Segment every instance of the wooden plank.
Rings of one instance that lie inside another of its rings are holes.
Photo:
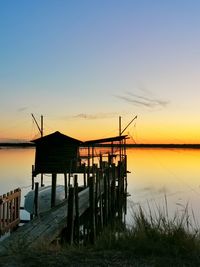
[[[23,243],[28,247],[32,247],[43,243],[44,241],[48,243],[52,242],[59,234],[63,228],[67,225],[67,200],[58,206],[57,206],[49,211],[39,215],[39,216],[21,227],[3,242],[0,245],[0,251],[5,250],[9,250],[12,244],[16,244]],[[81,215],[88,209],[89,205],[89,188],[87,188],[80,192],[78,196],[79,202],[79,215]]]
[[[2,242],[0,242],[0,252],[4,252],[8,253],[12,248],[12,244],[22,244],[27,247],[32,247],[40,245],[45,243],[47,244],[53,241],[61,232],[63,228],[67,226],[67,201],[65,200],[64,202],[48,211],[42,214],[40,214],[35,218],[19,228],[7,238]],[[79,217],[88,210],[89,206],[89,189],[88,187],[78,193],[78,201]],[[101,178],[100,185],[100,190],[98,190],[98,196],[103,193],[103,188],[104,182]],[[6,223],[4,219],[1,223]]]

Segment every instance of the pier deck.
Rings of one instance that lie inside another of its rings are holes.
[[[67,226],[67,216],[68,208],[67,201],[64,201],[63,203],[46,212],[41,214],[37,217],[32,220],[19,228],[7,238],[2,242],[0,242],[0,253],[8,253],[18,248],[28,248],[44,246],[50,244],[61,232],[63,228]],[[79,193],[79,217],[89,208],[89,188],[87,188],[80,192]]]

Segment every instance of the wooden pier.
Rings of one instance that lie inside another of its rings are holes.
[[[0,245],[0,252],[8,252],[10,249],[18,247],[26,247],[43,246],[47,245],[53,241],[59,236],[61,232],[67,225],[67,220],[68,208],[67,201],[64,201],[63,203],[48,211],[40,215],[29,222],[20,227],[5,240]],[[88,199],[88,190],[87,188],[83,194],[79,195],[81,201],[83,200],[82,205],[83,203],[86,209],[87,203],[84,199]]]
[[[87,149],[87,155],[86,160],[77,160],[73,162],[74,166],[68,163],[68,168],[69,172],[64,172],[64,177],[66,193],[66,198],[60,205],[55,205],[55,197],[56,177],[55,168],[59,169],[58,165],[50,165],[51,171],[53,166],[52,181],[51,204],[51,209],[45,212],[40,213],[37,199],[35,199],[35,213],[32,215],[33,219],[19,228],[7,238],[0,243],[0,253],[9,253],[12,249],[17,247],[22,248],[44,247],[56,240],[69,243],[83,244],[87,242],[94,243],[97,235],[102,232],[103,228],[110,223],[118,222],[123,223],[123,216],[126,212],[127,182],[127,162],[124,135],[118,137],[85,142],[83,147]],[[111,145],[109,152],[104,157],[101,151],[98,155],[98,161],[95,161],[94,147],[96,143],[108,142],[119,141],[121,145],[118,155]],[[43,173],[43,166],[38,163],[36,167],[41,170],[36,173],[35,168],[33,168],[33,176],[37,174]],[[38,198],[38,183],[34,190]],[[79,186],[80,175],[84,185]],[[44,166],[47,173],[48,164]]]

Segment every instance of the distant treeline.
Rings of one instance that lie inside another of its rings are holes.
[[[0,147],[34,147],[35,145],[36,144],[30,143],[0,143]]]
[[[200,149],[200,144],[126,144],[126,147],[129,148],[169,148],[194,149]],[[0,143],[0,147],[35,147],[35,144],[30,142],[26,143]],[[112,144],[114,145],[108,144],[96,144],[93,146],[98,147],[120,147],[120,145],[118,144]]]
[[[200,149],[200,144],[128,144],[125,146],[130,147],[147,148],[185,148]]]
[[[200,149],[200,144],[126,144],[126,147],[129,148],[170,148],[191,149]],[[116,144],[111,145],[109,144],[96,144],[95,147],[119,147],[124,145]]]

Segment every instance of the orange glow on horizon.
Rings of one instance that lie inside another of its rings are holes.
[[[179,124],[170,124],[170,122],[162,123],[161,124],[161,120],[150,123],[144,120],[138,123],[136,127],[132,126],[127,129],[123,134],[129,134],[129,138],[126,143],[134,143],[141,144],[139,143],[156,144],[160,143],[167,144],[195,144],[200,143],[200,126],[197,126],[194,122],[189,125],[187,125],[182,122]],[[91,120],[69,121],[68,125],[62,123],[59,121],[54,122],[51,128],[44,127],[44,135],[47,135],[56,131],[60,131],[62,133],[82,141],[111,137],[119,135],[118,122],[116,118],[115,119],[97,120]],[[39,137],[40,135],[37,128],[31,131],[30,132],[31,124],[24,123],[22,127],[7,130],[3,132],[0,137],[1,141],[8,139],[26,140],[29,141]],[[124,122],[122,128],[125,126],[127,122]]]

